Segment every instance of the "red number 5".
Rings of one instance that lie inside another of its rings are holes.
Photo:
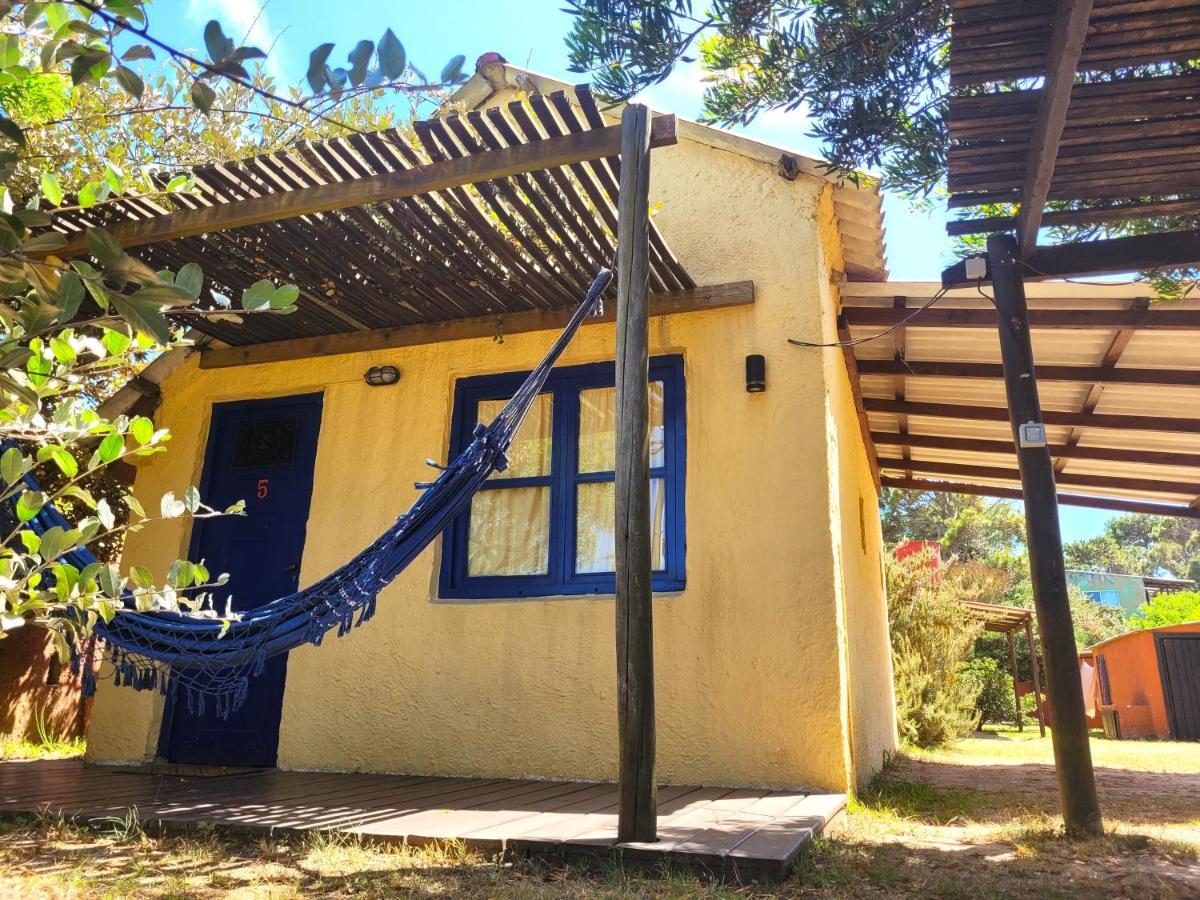
[[[257,496],[259,500],[266,498],[268,495],[268,479],[259,479],[257,487]]]

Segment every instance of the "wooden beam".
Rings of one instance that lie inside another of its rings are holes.
[[[1036,329],[1097,329],[1134,328],[1150,330],[1169,330],[1200,331],[1200,308],[1129,309],[1057,309],[1035,308],[1029,312],[1030,326]],[[990,308],[954,308],[938,306],[924,310],[905,326],[911,328],[996,328],[997,322],[995,310]],[[845,306],[843,312],[851,326],[889,327],[897,325],[913,314],[917,306]]]
[[[1139,235],[1086,242],[1075,242],[1037,248],[1023,263],[1029,278],[1060,278],[1200,266],[1200,230]]]
[[[1059,493],[1058,502],[1063,505],[1156,515],[1200,519],[1200,509],[1187,506],[1139,500]],[[898,489],[974,495],[1019,500],[1024,499],[1020,488],[959,482],[937,479],[906,478],[897,476],[883,475],[882,480],[883,486]]]
[[[867,455],[868,462],[877,490],[881,488],[879,467],[877,460],[877,452],[871,438],[870,427],[863,400],[856,359],[851,346],[844,343],[849,340],[849,331],[840,315],[836,323],[839,340],[843,342],[842,353],[850,384],[860,429]]]
[[[1200,467],[1200,453],[1189,453],[1160,450],[1135,449],[1083,446],[1069,443],[1049,446],[1051,456],[1057,459],[1085,459],[1139,464],[1187,467]],[[870,435],[875,444],[901,447],[942,449],[978,453],[993,453],[1010,455],[1016,452],[1012,441],[892,432],[873,431]]]
[[[556,310],[534,310],[402,326],[364,332],[344,333],[233,347],[209,348],[200,355],[200,368],[215,368],[362,352],[494,336],[498,330],[507,335],[557,329],[566,323],[573,310],[565,308]],[[752,304],[754,300],[754,282],[742,281],[650,295],[649,312],[651,316],[671,315]],[[602,315],[588,318],[583,325],[615,321],[617,311],[612,303]]]
[[[1088,473],[1068,473],[1060,474],[1058,482],[1062,484],[1103,489],[1186,495],[1190,497],[1200,494],[1200,483],[1131,476],[1097,475]],[[881,469],[902,471],[907,468],[917,472],[939,475],[950,475],[1016,482],[1020,480],[1020,472],[1014,469],[968,463],[880,457],[879,462]]]
[[[1161,216],[1188,215],[1200,213],[1200,200],[1186,199],[1181,200],[1149,201],[1073,210],[1051,211],[1043,214],[1042,226],[1098,224]],[[962,219],[949,221],[946,226],[947,235],[953,236],[1009,230],[1017,224],[1016,216],[994,216]]]
[[[1007,234],[994,234],[987,239],[988,267],[992,278],[1006,395],[1025,508],[1026,545],[1035,607],[1048,677],[1049,697],[1054,716],[1052,744],[1065,832],[1073,836],[1103,834],[1103,826],[1093,768],[1066,579],[1055,481],[1050,454],[1045,442],[1021,442],[1018,434],[1030,424],[1043,424],[1017,240]],[[1096,476],[1060,475],[1062,483],[1084,484]],[[1060,0],[1062,6],[1073,0]]]
[[[1061,139],[1065,125],[1077,68],[1083,48],[1093,4],[1092,0],[1059,0],[1052,29],[1046,61],[1046,75],[1030,140],[1017,224],[1020,257],[1027,257],[1035,247],[1045,204],[1051,187]]]
[[[1133,415],[1043,411],[1043,420],[1047,425],[1189,434],[1200,434],[1200,419]],[[1008,411],[1002,407],[909,401],[898,403],[890,399],[864,398],[864,406],[868,412],[899,414],[924,417],[978,421],[1008,421]]]
[[[108,229],[124,248],[130,247],[409,197],[502,178],[518,174],[616,156],[621,146],[621,126],[611,126],[555,137],[362,178],[287,191],[111,225]],[[649,128],[649,146],[653,148],[677,143],[676,120],[672,114],[655,117]],[[76,232],[66,245],[51,252],[63,258],[88,252],[84,234]]]
[[[1046,734],[1046,726],[1042,698],[1042,689],[1037,651],[1033,636],[1031,619],[1026,619],[1025,630],[1031,665],[1031,669],[1035,700],[1035,706],[1040,735],[1043,739]],[[1060,494],[1060,503],[1062,499]]]
[[[1039,380],[1112,384],[1122,384],[1200,387],[1200,370],[1126,368],[1122,367],[1108,369],[1098,366],[1047,365],[1036,368]],[[858,360],[859,372],[864,375],[883,375],[892,376],[903,373],[909,377],[978,378],[998,379],[1003,377],[1002,365],[993,363],[955,362],[873,360]]]
[[[655,699],[653,665],[652,590],[652,556],[650,510],[648,298],[650,138],[650,110],[641,104],[629,104],[623,112],[621,126],[621,163],[617,237],[616,432],[615,495],[616,645],[617,650],[619,771],[617,843],[657,840]]]
[[[1024,718],[1021,711],[1021,704],[1016,652],[1016,645],[1015,634],[1010,631],[1007,635],[1014,702],[1015,721],[1019,732],[1023,732]]]

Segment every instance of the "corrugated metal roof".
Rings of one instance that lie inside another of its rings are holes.
[[[1060,493],[1131,509],[1130,500],[1164,504],[1163,512],[1200,517],[1200,328],[1162,316],[1170,311],[1200,311],[1200,298],[1170,303],[1155,302],[1153,290],[1141,285],[1026,284],[1036,367],[1053,378],[1038,378]],[[990,301],[975,288],[951,290],[935,304],[939,318],[919,315],[885,336],[853,347],[855,364],[869,369],[884,364],[896,371],[857,375],[883,485],[997,490],[1005,496],[1020,488],[1003,383],[993,367],[1001,355]],[[883,310],[898,321],[934,297],[941,285],[929,282],[853,283],[842,286],[842,309],[851,339],[879,334],[888,327],[877,322],[885,313],[871,314],[872,324],[855,324],[864,310]],[[1119,327],[1094,327],[1086,314],[1145,309],[1136,323]],[[1071,326],[1037,324],[1042,311],[1082,311]],[[922,375],[921,363],[962,363],[954,375]],[[1113,370],[1136,370],[1142,383],[1109,383]],[[957,323],[945,321],[951,310],[977,311]]]

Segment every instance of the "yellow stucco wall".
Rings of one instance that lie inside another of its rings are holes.
[[[833,313],[822,225],[816,216],[826,188],[814,178],[785,182],[763,165],[726,151],[685,143],[654,152],[652,189],[660,229],[698,284],[753,279],[758,299],[753,306],[652,319],[651,352],[684,354],[687,401],[687,589],[654,600],[659,774],[663,781],[846,788],[853,776],[848,717],[891,721],[890,696],[869,698],[845,672],[863,655],[886,653],[886,634],[863,654],[845,644],[843,604],[881,605],[880,594],[858,584],[860,564],[841,560],[838,509],[847,496],[840,474],[830,470],[832,443],[852,454],[853,437],[831,413],[830,371],[822,354],[797,352],[785,338],[828,333]],[[279,751],[281,767],[519,776],[611,778],[616,772],[614,611],[611,597],[471,603],[436,601],[439,540],[380,596],[376,618],[345,637],[295,651],[289,660]],[[199,481],[209,407],[213,402],[325,391],[302,583],[308,583],[344,561],[390,523],[416,496],[412,483],[428,476],[422,460],[447,454],[453,383],[462,376],[526,369],[546,350],[550,333],[509,335],[501,346],[483,339],[224,370],[202,370],[191,360],[166,381],[157,421],[174,432],[170,452],[148,460],[135,484],[146,502]],[[156,695],[100,685],[88,751],[93,760],[141,761],[154,755],[162,703]],[[163,568],[186,548],[185,526],[174,523],[130,537],[126,556]],[[584,327],[562,360],[564,365],[612,359],[615,333],[609,324]],[[767,356],[768,390],[760,395],[744,391],[743,357],[754,351]],[[368,389],[360,376],[368,366],[387,362],[402,369],[395,388]]]

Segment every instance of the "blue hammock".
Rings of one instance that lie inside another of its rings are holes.
[[[211,615],[192,615],[171,611],[136,612],[124,608],[107,624],[100,623],[93,632],[104,641],[104,655],[114,664],[113,682],[139,689],[156,689],[177,696],[184,691],[189,710],[204,713],[206,697],[215,701],[217,715],[226,716],[245,701],[250,678],[262,672],[267,659],[306,644],[319,645],[327,633],[336,627],[339,637],[374,614],[377,595],[463,511],[490,475],[507,467],[506,450],[553,367],[585,318],[599,307],[601,295],[611,279],[609,270],[601,270],[553,346],[491,423],[477,426],[471,444],[442,470],[438,478],[426,486],[413,506],[376,540],[341,567],[305,589],[224,620]],[[62,522],[50,521],[56,512],[48,514],[46,527]]]

